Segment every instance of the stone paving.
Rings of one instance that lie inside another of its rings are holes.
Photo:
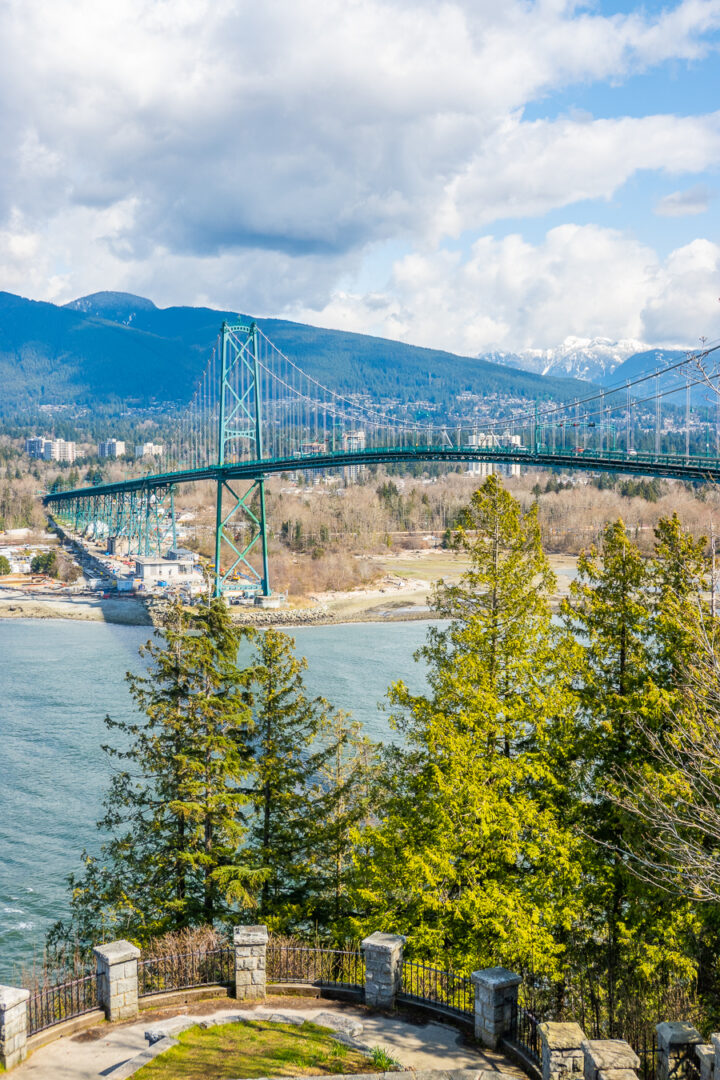
[[[472,1044],[455,1026],[434,1021],[426,1022],[402,1013],[393,1016],[370,1012],[362,1007],[311,998],[275,996],[255,1005],[241,1003],[228,999],[192,1003],[184,1006],[144,1013],[138,1021],[110,1025],[102,1024],[72,1036],[64,1037],[36,1050],[24,1063],[11,1072],[16,1080],[94,1080],[119,1074],[121,1065],[147,1047],[145,1032],[158,1027],[173,1017],[183,1015],[201,1021],[216,1013],[271,1011],[296,1014],[305,1019],[314,1019],[319,1013],[331,1011],[361,1021],[363,1028],[361,1038],[366,1045],[383,1047],[406,1068],[418,1070],[476,1069],[495,1073],[498,1080],[504,1075],[517,1080],[525,1075],[499,1052],[484,1051]]]

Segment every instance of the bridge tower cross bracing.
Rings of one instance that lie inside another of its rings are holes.
[[[222,472],[230,455],[254,443],[256,461],[264,457],[261,381],[259,367],[259,337],[256,323],[234,324],[223,322],[220,336],[220,385],[218,419],[218,465],[214,575],[214,596],[221,597],[227,582],[240,566],[259,584],[262,596],[270,596],[264,476],[255,477],[244,494],[238,494]],[[236,546],[236,539],[228,528],[231,520],[241,514],[250,522],[251,537],[243,547]],[[249,561],[249,555],[259,543],[263,570],[259,573]],[[234,558],[227,570],[222,569],[222,542],[233,552]],[[223,504],[226,492],[232,497],[231,509],[226,513]],[[255,507],[250,506],[248,501],[254,497]]]

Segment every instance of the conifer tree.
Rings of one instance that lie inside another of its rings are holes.
[[[287,931],[317,926],[335,914],[329,893],[334,890],[338,900],[343,884],[328,873],[328,861],[332,862],[341,879],[349,860],[350,836],[352,793],[359,778],[361,760],[357,756],[353,770],[342,765],[349,748],[360,745],[356,726],[351,725],[346,716],[332,709],[324,698],[307,696],[303,676],[307,661],[294,655],[294,639],[283,633],[270,628],[257,638],[257,657],[252,669],[254,739],[252,787],[249,791],[252,809],[244,855],[250,865],[265,874],[259,897],[259,916],[275,928]]]
[[[571,799],[568,787],[573,768],[576,706],[570,683],[577,661],[577,648],[569,636],[552,624],[549,597],[555,581],[541,546],[536,505],[526,512],[493,475],[475,493],[454,536],[454,546],[468,557],[470,566],[457,584],[438,584],[432,605],[437,614],[451,621],[447,628],[433,628],[419,656],[429,664],[429,692],[415,695],[402,683],[395,684],[390,695],[406,745],[389,753],[384,781],[389,792],[377,826],[366,831],[358,855],[358,930],[385,928],[411,934],[416,952],[464,967],[501,963],[557,974],[577,903]]]
[[[620,519],[605,528],[600,546],[580,555],[577,575],[563,608],[566,623],[583,643],[584,662],[577,682],[583,721],[579,746],[584,767],[582,829],[590,841],[584,852],[586,932],[576,953],[594,1015],[601,1020],[606,1036],[629,1030],[628,1010],[641,993],[651,1014],[651,996],[661,997],[674,973],[688,976],[687,937],[691,923],[687,906],[673,903],[634,874],[627,855],[640,841],[638,823],[621,804],[622,777],[643,775],[649,763],[648,731],[659,731],[668,721],[668,688],[683,645],[684,634],[669,599],[677,588],[685,603],[697,549],[682,533],[676,518],[659,523],[656,560],[645,560]]]
[[[108,835],[97,857],[84,853],[84,873],[72,880],[72,924],[55,928],[54,939],[71,936],[82,943],[123,936],[140,940],[170,930],[224,919],[233,904],[250,904],[263,876],[245,866],[239,854],[245,833],[242,813],[249,799],[243,790],[252,766],[251,736],[252,716],[247,699],[247,676],[235,665],[241,632],[234,628],[222,601],[212,601],[192,615],[176,602],[169,607],[162,625],[162,637],[141,649],[151,664],[147,675],[127,675],[131,696],[145,717],[128,721],[105,720],[110,730],[119,733],[126,748],[104,747],[112,759],[120,763],[105,800],[106,815],[98,825]]]

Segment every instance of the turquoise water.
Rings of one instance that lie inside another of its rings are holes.
[[[95,849],[99,841],[96,825],[109,776],[109,764],[100,746],[110,739],[102,718],[128,719],[133,713],[123,676],[128,669],[141,669],[138,646],[148,639],[148,628],[49,620],[0,620],[0,982],[11,980],[21,965],[40,955],[46,929],[67,911],[66,875],[79,868],[82,848]],[[401,677],[415,690],[423,685],[423,672],[411,656],[424,639],[427,623],[419,622],[379,624],[369,623],[304,628],[293,631],[299,653],[308,657],[307,688],[360,719],[371,738],[386,742],[392,738],[386,715],[377,708],[391,682]]]

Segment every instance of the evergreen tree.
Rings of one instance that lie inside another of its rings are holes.
[[[454,536],[454,546],[468,557],[470,565],[457,584],[438,584],[432,605],[439,616],[451,620],[448,628],[430,630],[427,644],[418,654],[429,665],[429,692],[415,695],[401,682],[391,688],[391,702],[400,708],[394,720],[405,738],[405,746],[388,753],[384,782],[388,792],[378,825],[367,830],[358,852],[357,929],[391,929],[410,933],[416,952],[463,967],[503,963],[557,975],[577,904],[576,841],[571,833],[572,807],[567,785],[572,775],[575,732],[575,700],[569,684],[577,662],[577,647],[568,635],[552,625],[549,595],[556,584],[541,546],[536,504],[526,514],[493,475],[475,492]]]
[[[245,853],[251,865],[266,874],[259,897],[259,916],[275,928],[285,930],[308,928],[339,914],[343,875],[349,858],[352,791],[358,779],[359,759],[350,771],[343,766],[347,749],[358,744],[357,730],[342,713],[335,712],[322,697],[309,698],[302,680],[307,661],[294,657],[294,639],[271,628],[258,638],[256,662],[252,668],[253,682],[254,753],[251,820]],[[329,882],[328,861],[334,865],[337,878]],[[335,910],[329,896],[332,888],[336,898]]]
[[[318,822],[318,835],[311,851],[312,886],[309,911],[314,924],[337,944],[341,944],[352,934],[353,890],[356,883],[355,845],[371,821],[374,790],[379,774],[378,747],[362,734],[362,725],[340,711],[330,711],[323,717],[318,740],[331,751],[322,756],[315,782],[316,800],[322,807],[322,820]]]
[[[175,602],[166,613],[160,642],[149,642],[141,651],[151,662],[148,675],[127,675],[133,700],[146,717],[127,721],[105,720],[110,729],[121,734],[127,748],[105,747],[107,753],[122,765],[113,777],[105,802],[106,814],[98,826],[108,835],[97,858],[84,853],[84,873],[72,881],[72,925],[55,929],[54,939],[71,936],[83,943],[122,936],[140,939],[198,923],[212,924],[226,917],[233,903],[250,904],[263,876],[244,865],[239,855],[245,832],[242,815],[248,799],[243,790],[252,766],[251,740],[252,716],[247,700],[247,675],[237,668],[236,659],[241,632],[234,628],[222,601],[213,601],[192,614]]]
[[[654,589],[654,635],[658,650],[656,681],[668,689],[677,688],[679,679],[692,658],[697,642],[697,627],[709,608],[703,597],[708,587],[708,560],[706,554],[707,538],[703,536],[696,539],[683,530],[679,517],[675,512],[670,518],[661,519],[655,530],[655,551],[651,567]]]
[[[584,663],[577,683],[583,721],[579,746],[584,767],[582,828],[589,841],[584,853],[586,926],[575,953],[575,974],[583,983],[599,1033],[613,1036],[643,1022],[651,1012],[653,995],[660,1000],[673,973],[687,976],[689,969],[686,951],[690,917],[686,906],[678,905],[640,879],[628,864],[628,852],[640,842],[638,824],[618,800],[623,776],[641,775],[649,759],[648,730],[658,731],[667,721],[667,699],[664,692],[680,643],[677,623],[669,616],[667,589],[687,579],[682,564],[689,550],[679,534],[677,521],[660,524],[657,561],[645,560],[620,520],[606,526],[600,548],[593,547],[578,560],[578,575],[563,606],[567,627],[583,642]],[[643,995],[647,1012],[637,1009],[634,1003]]]

